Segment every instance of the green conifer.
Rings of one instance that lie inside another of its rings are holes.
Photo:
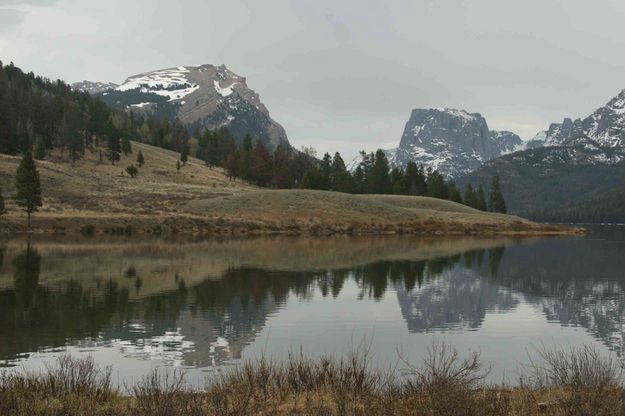
[[[40,178],[36,168],[35,162],[30,151],[26,151],[16,172],[16,194],[15,199],[17,204],[22,207],[27,212],[28,218],[28,229],[31,230],[31,215],[39,209],[42,205]]]

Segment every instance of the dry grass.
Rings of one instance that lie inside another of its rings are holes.
[[[50,367],[41,374],[5,373],[0,379],[0,414],[7,415],[219,415],[465,415],[617,415],[625,413],[625,393],[610,361],[598,359],[593,349],[556,350],[542,357],[548,359],[540,370],[552,374],[576,373],[579,377],[574,384],[568,378],[552,377],[549,387],[523,384],[515,388],[488,386],[483,383],[487,373],[477,353],[462,359],[457,351],[442,343],[432,347],[422,366],[417,367],[405,362],[406,368],[372,369],[369,363],[369,351],[361,346],[352,354],[343,358],[326,357],[311,359],[299,354],[291,355],[284,361],[275,361],[265,358],[244,364],[212,380],[204,392],[192,392],[185,383],[183,373],[166,374],[154,372],[129,391],[131,395],[124,395],[110,388],[109,372],[99,370],[92,361],[62,357],[55,367]],[[583,371],[564,369],[562,363],[582,363]]]
[[[116,234],[150,233],[223,234],[262,234],[275,233],[298,234],[374,234],[397,233],[429,234],[561,234],[566,231],[558,227],[538,225],[517,217],[484,213],[453,202],[421,197],[369,195],[351,195],[332,192],[297,190],[261,190],[240,181],[230,181],[221,169],[208,168],[201,160],[191,158],[180,171],[176,170],[177,153],[139,143],[133,143],[134,154],[124,156],[115,166],[100,158],[103,148],[86,152],[85,158],[72,165],[62,153],[53,153],[47,160],[37,162],[44,192],[44,205],[34,218],[34,227],[41,232],[94,234],[104,232]],[[7,194],[13,194],[14,173],[19,162],[19,157],[0,155],[0,180]],[[0,232],[24,231],[24,215],[9,199],[7,216],[0,218]],[[139,149],[144,154],[145,162],[134,180],[125,171],[126,167],[134,163]]]

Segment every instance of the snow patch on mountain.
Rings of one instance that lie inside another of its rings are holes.
[[[236,85],[236,82],[232,83],[230,86],[222,88],[217,80],[215,80],[214,83],[215,90],[224,98],[230,96],[234,91],[233,87]]]
[[[484,117],[478,113],[470,113],[464,110],[445,108],[435,109],[417,109],[413,110],[404,130],[399,146],[389,158],[391,165],[403,168],[411,161],[430,169],[435,170],[448,177],[456,177],[467,173],[477,168],[486,161],[504,154],[510,153],[522,147],[523,143],[519,136],[513,133],[505,131],[490,131]]]
[[[146,93],[151,93],[166,97],[171,101],[180,100],[199,89],[199,85],[188,81],[186,74],[190,72],[186,67],[181,66],[176,68],[172,68],[141,74],[128,78],[122,85],[116,88],[117,91],[128,91],[137,89],[141,92]]]

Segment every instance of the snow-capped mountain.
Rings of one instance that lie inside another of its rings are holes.
[[[587,138],[586,142],[593,146],[609,149],[625,149],[625,89],[622,92],[592,114],[584,119],[578,119],[574,121],[569,118],[565,118],[562,123],[552,123],[548,130],[538,133],[536,137],[528,143],[528,148],[532,148],[548,146],[565,146],[569,144],[577,144],[581,138]]]
[[[222,127],[228,127],[236,139],[241,140],[248,133],[254,138],[262,140],[270,149],[275,149],[278,145],[282,144],[290,147],[286,133],[282,126],[273,120],[257,94],[247,86],[246,79],[227,69],[224,65],[218,66],[208,64],[199,66],[183,66],[148,72],[132,76],[114,89],[100,93],[102,101],[115,108],[131,110],[136,114],[151,114],[158,118],[165,118],[171,120],[177,118],[190,129],[197,127],[213,130]]]
[[[70,86],[75,90],[86,92],[93,95],[105,92],[116,88],[120,85],[110,82],[106,83],[102,82],[93,82],[86,80],[74,83]]]
[[[476,169],[487,161],[522,147],[523,143],[518,135],[507,131],[499,132],[489,130],[486,120],[478,113],[469,113],[463,110],[449,109],[414,109],[406,125],[399,146],[396,150],[387,152],[390,161],[393,166],[404,167],[411,160],[426,167],[437,170],[442,174],[448,177],[457,177]]]

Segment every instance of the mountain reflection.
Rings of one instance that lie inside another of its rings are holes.
[[[552,240],[517,245],[508,240],[466,240],[442,243],[397,238],[375,242],[355,240],[351,248],[344,247],[350,240],[327,240],[325,246],[314,242],[270,240],[250,244],[246,241],[187,246],[180,252],[164,243],[151,250],[148,246],[132,250],[123,246],[84,247],[75,253],[65,247],[57,252],[44,243],[39,251],[36,244],[0,246],[0,356],[1,360],[10,360],[44,349],[73,345],[84,347],[115,346],[127,355],[142,358],[157,358],[176,364],[200,367],[216,365],[240,358],[245,347],[254,341],[273,315],[287,306],[289,300],[339,299],[348,281],[358,287],[357,298],[380,301],[390,296],[397,298],[401,315],[409,332],[458,331],[479,329],[488,312],[514,310],[522,300],[540,309],[550,321],[583,327],[619,353],[622,351],[623,284],[608,277],[625,266],[622,253],[611,253],[610,261],[588,265],[588,260],[597,254],[578,241]],[[273,268],[256,266],[264,260],[253,247],[268,247],[268,252],[283,253],[285,260]],[[105,257],[107,250],[127,250],[122,264],[117,254]],[[72,264],[86,274],[79,274],[65,265]]]

